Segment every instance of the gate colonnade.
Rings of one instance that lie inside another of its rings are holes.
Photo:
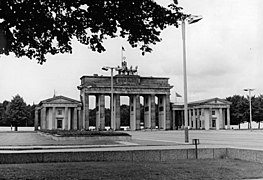
[[[118,74],[113,77],[113,119],[111,119],[111,129],[116,130],[120,129],[120,96],[129,96],[130,112],[130,130],[136,130],[140,129],[140,97],[143,96],[144,108],[144,129],[155,129],[157,125],[161,129],[171,129],[170,97],[170,90],[172,87],[168,82],[169,78],[143,77],[136,75],[128,75]],[[105,96],[110,96],[111,90],[111,76],[102,76],[94,75],[92,76],[85,76],[81,77],[81,85],[77,87],[80,91],[80,94],[83,107],[83,119],[82,123],[81,128],[85,129],[89,129],[89,96],[96,96],[96,130],[105,130]],[[159,124],[156,124],[156,109],[158,112],[158,119]],[[158,98],[158,102],[156,107],[155,100],[156,96]]]

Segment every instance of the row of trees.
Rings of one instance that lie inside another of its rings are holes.
[[[230,107],[230,114],[231,124],[234,125],[239,125],[239,129],[240,128],[240,124],[245,122],[249,122],[250,111],[249,108],[249,102],[248,97],[237,95],[233,95],[235,96],[227,97],[226,100],[232,102],[231,106]],[[260,128],[260,122],[263,121],[263,95],[258,95],[260,96],[253,96],[251,97],[252,115],[252,120],[258,123],[258,128]]]
[[[11,102],[5,100],[2,104],[0,102],[0,126],[13,126],[17,131],[17,127],[20,126],[33,126],[34,124],[34,115],[35,105],[27,105],[23,99],[23,98],[18,95],[16,95],[11,101]]]

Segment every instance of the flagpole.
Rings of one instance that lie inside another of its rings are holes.
[[[122,67],[123,57],[123,45],[121,48],[121,65]]]

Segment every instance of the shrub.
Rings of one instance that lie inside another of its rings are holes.
[[[41,132],[53,135],[58,135],[64,137],[86,137],[103,136],[131,136],[127,133],[122,132],[106,131],[95,131],[77,130],[41,130]]]

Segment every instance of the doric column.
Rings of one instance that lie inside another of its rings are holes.
[[[65,115],[64,124],[64,128],[65,130],[69,130],[68,121],[69,120],[68,113],[68,107],[65,107]],[[63,129],[63,125],[62,123],[62,127]]]
[[[201,129],[205,128],[205,116],[204,112],[205,114],[204,109],[203,107],[201,110],[200,122],[201,120]]]
[[[209,130],[212,126],[212,108],[210,106],[209,111],[209,123],[208,121],[209,125]]]
[[[136,120],[135,113],[136,109],[135,104],[135,97],[134,95],[130,95],[129,98],[130,104],[129,102],[130,108],[130,130],[136,130]]]
[[[138,95],[130,95],[130,129],[132,130],[136,130],[140,129],[140,96]]]
[[[150,96],[150,113],[151,125],[151,129],[156,129],[156,108],[155,99],[155,95],[153,94],[151,95]]]
[[[165,114],[165,128],[166,130],[170,130],[171,128],[171,117],[170,102],[170,95],[165,95],[165,112],[164,110]]]
[[[78,117],[78,121],[77,119],[78,123],[78,130],[79,130],[83,129],[82,118],[82,112],[80,107],[78,107],[77,109]]]
[[[89,129],[89,95],[88,93],[84,93],[82,97],[83,98],[82,102],[83,100],[83,112],[82,119],[82,123],[80,123],[80,129],[90,130]]]
[[[223,129],[223,115],[222,108],[219,108],[219,114],[218,125],[219,125],[218,129]]]
[[[165,103],[166,99],[165,99],[164,95],[159,95],[158,98],[158,108],[159,124],[159,129],[165,129],[166,124],[165,123],[165,113],[166,115],[165,108]]]
[[[45,131],[46,127],[46,107],[43,107],[41,111],[41,129],[44,129]]]
[[[196,109],[197,113],[197,119],[196,124],[197,122],[196,127],[198,129],[200,129],[200,109],[198,109],[200,108]]]
[[[177,118],[178,120],[179,122],[179,119],[176,117],[175,111],[172,109],[171,108],[172,117],[172,121],[171,119],[172,125],[172,130],[175,130],[176,128],[176,123],[175,125],[176,119]]]
[[[222,114],[223,112],[222,117],[222,125],[223,129],[227,129],[225,127],[226,123],[225,122],[226,118],[225,117],[226,113],[226,109],[222,109]]]
[[[185,128],[187,125],[191,128],[194,128],[192,121],[192,110],[188,108],[188,118],[187,122],[186,120],[187,124],[185,124]]]
[[[149,95],[145,95],[144,98],[144,128],[146,129],[150,129],[151,127],[151,102],[150,100],[151,96]]]
[[[105,97],[102,93],[101,95],[97,95],[96,98],[96,129],[99,130],[105,130]]]
[[[77,128],[77,109],[78,108],[74,107],[73,112],[73,129],[76,130]]]
[[[227,129],[230,129],[230,107],[227,107]]]
[[[111,120],[111,129],[116,130],[116,129],[119,130],[120,128],[120,95],[118,94],[114,94],[113,104],[114,116],[113,120]]]
[[[140,111],[141,107],[140,109],[140,95],[136,95],[136,130],[139,130],[140,128],[140,124],[141,120],[140,115],[141,117]]]
[[[52,126],[51,129],[56,129],[56,125],[55,127],[56,122],[55,124],[56,118],[56,107],[52,107],[52,124],[51,122]]]
[[[197,128],[196,123],[196,111],[193,107],[193,129],[196,129]]]
[[[38,130],[38,125],[39,127],[38,121],[39,117],[38,116],[38,108],[35,108],[35,114],[34,127],[35,131]]]

